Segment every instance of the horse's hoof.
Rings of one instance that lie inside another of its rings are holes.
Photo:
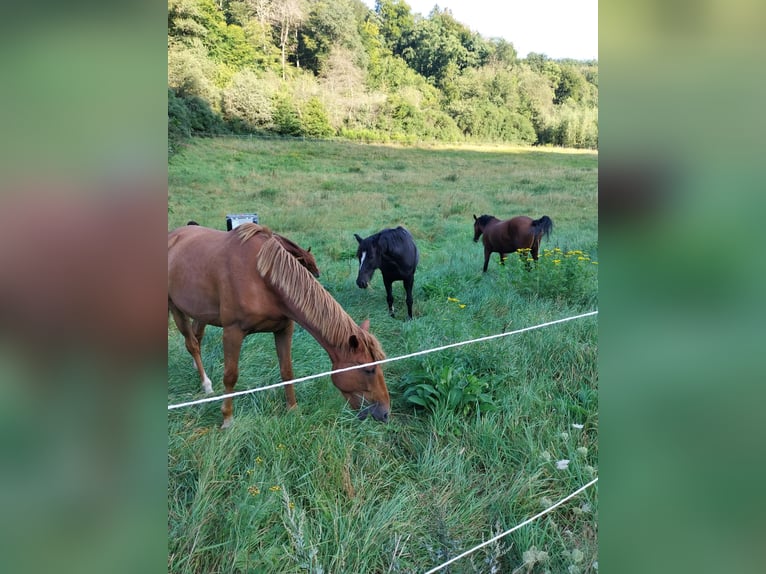
[[[229,428],[233,423],[233,416],[229,418],[224,420],[220,428],[223,430]]]

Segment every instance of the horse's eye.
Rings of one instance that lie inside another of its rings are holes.
[[[364,372],[369,375],[374,375],[375,373],[375,367],[370,367],[372,368],[366,368],[365,367]]]

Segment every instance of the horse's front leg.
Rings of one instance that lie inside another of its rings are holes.
[[[385,277],[384,278],[384,284],[386,292],[386,298],[390,316],[393,317],[395,316],[393,302],[392,285],[393,281]]]
[[[409,319],[413,318],[412,308],[413,302],[412,292],[414,283],[414,275],[410,277],[403,280],[406,297],[406,301]]]
[[[538,260],[539,249],[540,243],[540,238],[536,238],[533,242],[531,250],[532,256],[534,261]]]
[[[491,251],[490,248],[485,246],[483,272],[487,272],[489,260],[490,260]]]
[[[283,381],[293,380],[293,374],[291,356],[291,346],[294,329],[294,323],[290,320],[288,324],[283,330],[274,332],[276,350],[280,368],[280,374]],[[285,385],[285,397],[288,410],[294,408],[297,404],[293,384]]]
[[[226,394],[233,392],[236,383],[238,379],[238,364],[243,340],[245,335],[238,326],[230,326],[223,329],[224,375],[223,380]],[[222,429],[229,427],[233,421],[233,400],[231,397],[224,399],[221,409],[223,417]]]

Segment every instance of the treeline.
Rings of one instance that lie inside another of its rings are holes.
[[[358,0],[168,0],[168,129],[171,152],[181,137],[226,133],[254,133],[322,137],[337,136],[356,140],[413,142],[419,140],[500,142],[590,148],[598,147],[598,65],[596,61],[554,60],[537,53],[520,60],[511,42],[495,38],[484,38],[454,19],[450,11],[435,7],[427,17],[415,14],[404,0],[377,0],[374,11]]]

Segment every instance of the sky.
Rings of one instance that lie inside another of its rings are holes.
[[[513,44],[519,57],[525,57],[530,52],[542,53],[553,59],[569,58],[581,60],[598,59],[598,0],[405,0],[413,13],[419,13],[427,17],[435,5],[451,11],[456,20],[486,38],[501,37]],[[369,8],[374,8],[375,0],[362,0]]]

